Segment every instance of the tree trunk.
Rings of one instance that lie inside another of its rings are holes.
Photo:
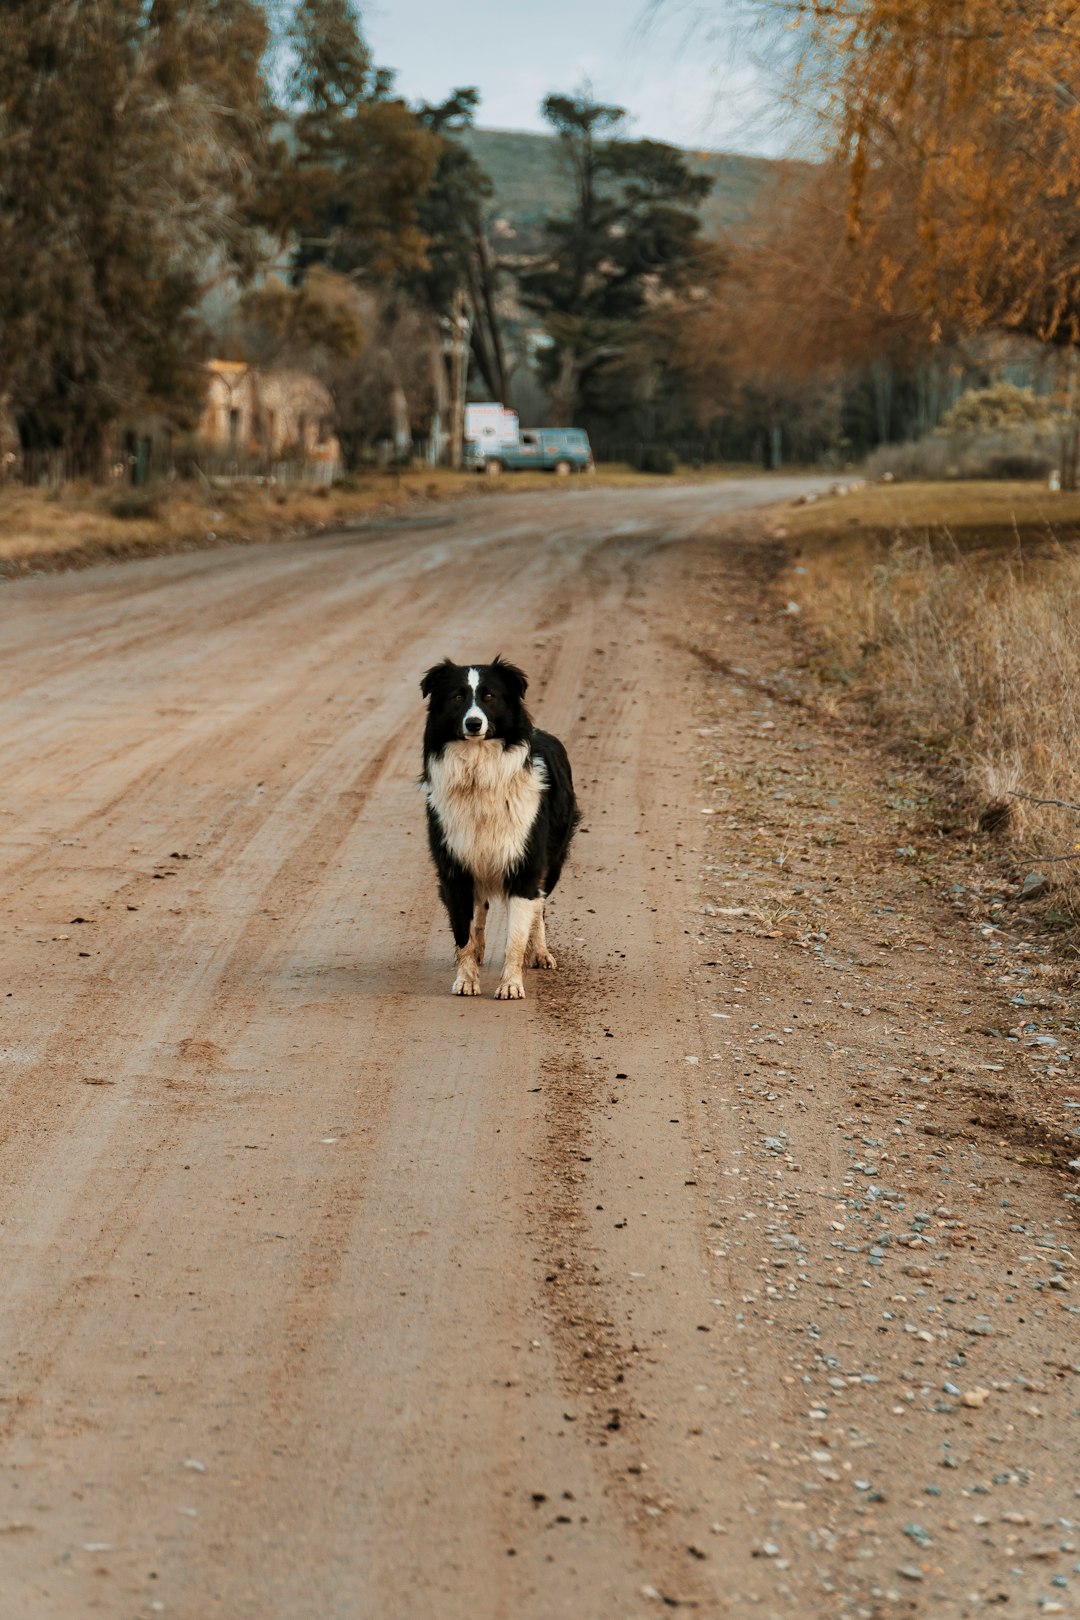
[[[1073,412],[1069,416],[1061,431],[1060,437],[1061,457],[1061,480],[1062,488],[1067,491],[1076,491],[1080,469],[1080,418]]]
[[[893,399],[893,370],[890,362],[886,360],[873,363],[871,367],[871,380],[878,437],[881,444],[890,443]]]
[[[470,258],[468,265],[469,296],[472,310],[471,345],[473,354],[492,400],[505,404],[504,380],[500,375],[488,342],[484,327],[484,305],[480,281],[476,268]]]
[[[579,357],[568,344],[560,353],[558,374],[550,392],[550,403],[551,425],[558,427],[572,427],[576,407],[579,382]]]
[[[432,378],[434,402],[430,434],[428,459],[431,466],[437,466],[442,462],[445,436],[447,400],[450,392],[447,386],[446,360],[440,343],[432,346]]]
[[[451,362],[452,372],[452,400],[450,465],[457,470],[463,465],[464,445],[464,421],[470,351],[471,321],[464,292],[460,291],[455,295],[452,318],[454,337]]]
[[[400,463],[408,459],[411,449],[411,431],[408,400],[400,381],[395,381],[392,386],[390,398],[391,415],[393,427],[393,439],[395,462]]]
[[[501,326],[495,303],[495,272],[488,243],[481,230],[476,241],[479,268],[479,279],[483,310],[486,320],[496,384],[496,397],[504,403],[508,402],[508,375]]]

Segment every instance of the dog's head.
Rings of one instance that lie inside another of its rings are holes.
[[[528,680],[519,668],[497,656],[488,664],[457,665],[448,659],[427,671],[421,683],[422,694],[428,701],[428,733],[440,746],[452,740],[479,741],[498,739],[509,745],[524,739],[531,729],[531,720],[523,702]]]

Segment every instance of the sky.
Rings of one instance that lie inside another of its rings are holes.
[[[691,147],[780,155],[790,143],[776,111],[776,91],[765,71],[721,37],[711,20],[723,13],[727,0],[665,0],[652,14],[645,0],[405,0],[367,0],[362,6],[363,28],[379,65],[398,70],[397,89],[409,100],[441,101],[455,86],[477,85],[483,96],[476,120],[482,127],[546,131],[538,106],[549,91],[572,92],[588,80],[597,99],[626,107],[631,116],[631,134]]]

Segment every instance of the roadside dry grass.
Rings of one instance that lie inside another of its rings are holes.
[[[880,486],[789,511],[777,531],[786,541],[789,561],[782,585],[800,613],[809,639],[811,664],[829,703],[858,702],[931,768],[971,823],[1001,836],[1019,864],[1045,873],[1058,904],[1080,919],[1080,814],[1067,806],[1080,804],[1080,498],[1024,485]]]
[[[521,493],[566,490],[569,481],[546,474],[520,474],[493,479],[441,469],[400,473],[373,471],[330,489],[296,485],[286,489],[248,485],[216,487],[187,482],[136,490],[122,484],[104,489],[70,484],[54,491],[11,484],[0,487],[0,572],[10,574],[36,569],[87,566],[94,563],[230,543],[249,543],[294,537],[331,528],[361,525],[429,503],[473,496],[494,498]],[[571,480],[569,487],[632,487],[671,483],[673,478],[638,473],[628,466],[605,465],[587,479]],[[709,469],[678,473],[675,481],[696,481],[733,476],[746,469]]]

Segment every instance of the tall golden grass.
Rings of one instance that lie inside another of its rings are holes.
[[[916,538],[908,530],[885,548],[816,548],[798,580],[822,678],[861,695],[881,722],[944,775],[975,826],[995,827],[1011,840],[1018,857],[1037,861],[1072,904],[1080,908],[1080,811],[1068,807],[1080,804],[1080,553],[1045,541],[1026,559],[1022,548],[964,551],[941,532]]]

